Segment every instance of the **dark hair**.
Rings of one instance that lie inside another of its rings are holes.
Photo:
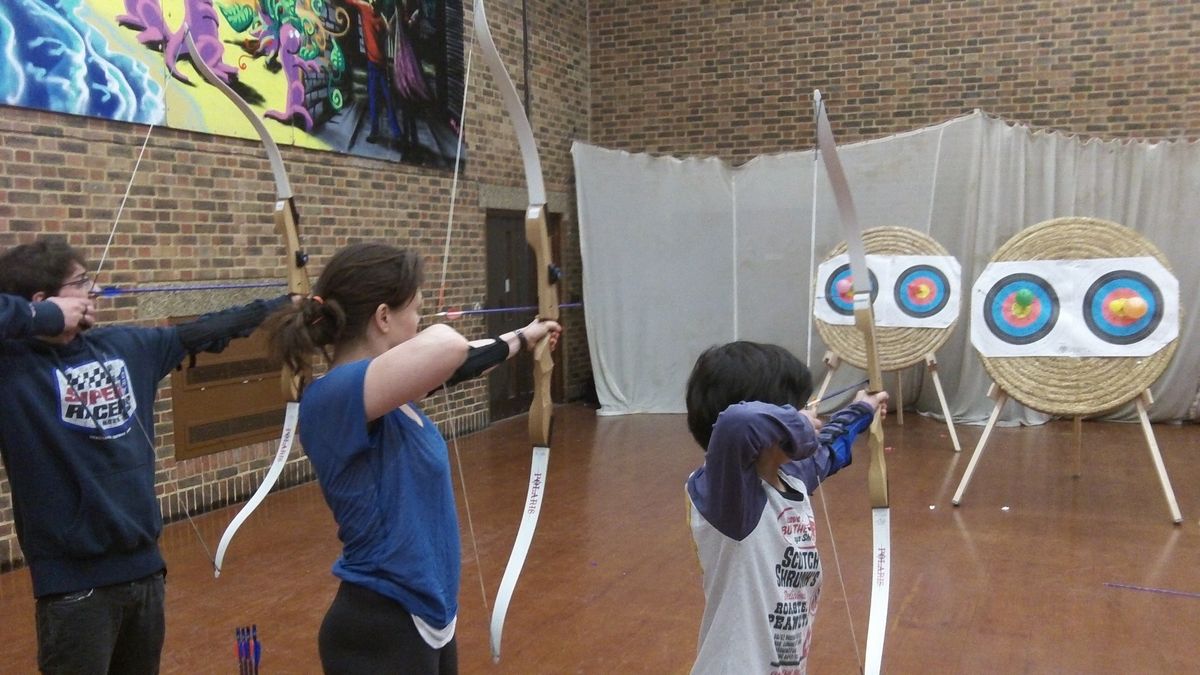
[[[17,246],[0,255],[0,292],[21,296],[30,301],[38,291],[50,296],[58,295],[67,276],[71,272],[74,264],[87,268],[86,260],[83,255],[60,238],[40,238],[31,243]]]
[[[812,394],[812,377],[807,367],[789,351],[777,345],[742,341],[737,341],[707,349],[697,360],[689,377],[686,392],[687,421],[689,430],[701,447],[706,449],[718,415],[731,405],[744,401],[758,401],[801,408]]]
[[[330,359],[329,345],[336,347],[361,337],[377,307],[382,303],[391,308],[403,307],[415,297],[423,280],[421,258],[416,252],[384,244],[367,242],[352,244],[341,249],[333,255],[315,283],[312,296],[302,299],[298,306],[290,304],[272,318],[270,328],[275,354],[295,373],[308,374],[310,356],[318,348]]]

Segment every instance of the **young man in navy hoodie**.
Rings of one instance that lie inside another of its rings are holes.
[[[16,533],[31,574],[36,604],[39,670],[46,673],[157,673],[165,631],[164,594],[165,562],[157,544],[163,521],[155,493],[154,402],[158,385],[189,353],[222,350],[232,338],[248,335],[272,310],[288,301],[287,296],[233,308],[173,327],[94,326],[91,284],[83,256],[61,240],[41,239],[0,254],[0,315],[0,453],[11,487]]]

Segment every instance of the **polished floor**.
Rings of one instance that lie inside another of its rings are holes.
[[[1200,648],[1200,426],[1155,426],[1185,521],[1172,525],[1139,427],[1085,422],[1079,457],[1069,421],[1038,428],[997,428],[960,508],[949,503],[982,428],[959,427],[964,453],[954,454],[942,424],[909,413],[900,427],[891,417],[887,424],[894,559],[884,670],[888,673],[1196,673]],[[491,603],[514,537],[529,474],[524,420],[509,420],[459,441],[475,536],[461,507],[464,557],[458,637],[462,673],[680,673],[690,668],[702,604],[699,570],[685,519],[684,478],[702,459],[678,414],[599,418],[583,406],[559,406],[556,427],[541,521],[505,626],[501,662],[493,665],[488,654],[488,621],[480,579]],[[255,623],[263,646],[262,673],[319,673],[314,636],[337,586],[328,569],[338,553],[335,527],[314,484],[274,493],[243,527],[228,554],[224,574],[215,580],[200,539],[186,520],[166,527],[162,543],[169,563],[167,640],[163,661],[164,673],[229,673],[235,670],[234,628]],[[818,675],[858,672],[869,601],[870,522],[863,460],[822,487],[831,532],[819,532],[826,574],[809,671]],[[36,671],[32,602],[27,570],[0,575],[0,673]],[[224,509],[194,519],[203,541],[213,547],[234,510]]]

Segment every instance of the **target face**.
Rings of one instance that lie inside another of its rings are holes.
[[[960,264],[951,256],[917,255],[887,255],[867,254],[866,259],[872,288],[871,303],[877,325],[883,327],[910,328],[949,328],[957,320],[962,292]],[[833,325],[854,325],[852,276],[847,254],[840,254],[825,261],[818,267],[815,292],[814,317]]]
[[[849,263],[845,263],[837,267],[827,278],[825,286],[825,299],[830,309],[842,316],[853,316],[854,310],[854,296],[853,281]],[[871,302],[874,303],[878,295],[879,283],[873,270],[868,269],[871,283]]]
[[[918,318],[924,318],[940,312],[948,303],[951,293],[949,280],[943,271],[931,265],[919,264],[902,271],[893,287],[896,306],[907,315]]]
[[[1146,256],[1134,258],[1113,258],[1006,261],[989,263],[972,287],[971,342],[984,357],[1143,357],[1153,355],[1177,339],[1179,332],[1179,282],[1156,258]]]
[[[1113,344],[1126,345],[1141,341],[1155,331],[1162,319],[1164,311],[1163,295],[1158,285],[1145,275],[1131,270],[1115,270],[1104,275],[1091,284],[1085,295],[1082,310],[1087,326],[1097,338]]]
[[[984,306],[984,318],[988,328],[996,338],[1009,344],[1023,345],[1035,342],[1049,334],[1057,322],[1059,311],[1059,299],[1052,286],[1044,279],[1036,275],[1027,273],[1019,273],[1006,276],[995,283],[986,295]]]

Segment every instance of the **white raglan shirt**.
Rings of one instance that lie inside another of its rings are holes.
[[[700,630],[698,654],[692,674],[804,675],[821,584],[821,565],[815,539],[815,518],[804,482],[781,473],[781,478],[802,497],[788,497],[761,481],[767,503],[754,530],[740,542],[724,535],[707,522],[692,502],[690,506],[690,523],[702,569],[706,604]]]

